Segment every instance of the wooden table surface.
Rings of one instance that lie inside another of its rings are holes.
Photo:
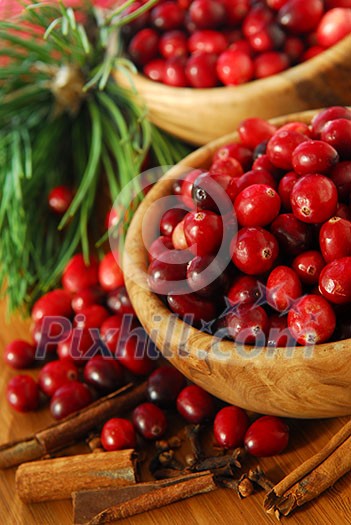
[[[152,512],[118,522],[122,525],[191,525],[266,525],[276,523],[275,518],[265,515],[262,509],[263,492],[260,492],[244,500],[240,500],[232,491],[222,489],[209,494],[195,497]],[[342,425],[346,419],[336,419],[319,421],[293,421],[289,449],[280,456],[259,460],[261,465],[273,481],[278,481],[303,461],[319,450]],[[16,494],[14,481],[15,469],[0,472],[0,525],[72,525],[72,506],[70,501],[59,501],[42,504],[23,505]],[[342,525],[351,524],[351,474],[348,474],[331,489],[317,500],[285,520],[288,525]],[[32,414],[21,414],[13,412],[8,406],[5,397],[6,383],[16,372],[2,365],[0,379],[1,408],[0,413],[0,443],[22,437],[39,429],[51,422],[47,409]],[[0,352],[5,344],[15,338],[28,338],[28,323],[16,317],[6,322],[4,305],[0,303]],[[37,370],[30,374],[37,375]]]

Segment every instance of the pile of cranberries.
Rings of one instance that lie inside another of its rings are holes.
[[[264,120],[252,118],[243,121],[238,130],[239,140],[221,147],[214,155],[208,170],[191,170],[173,184],[176,205],[161,216],[159,230],[161,235],[149,246],[150,265],[148,271],[150,288],[162,297],[172,311],[188,322],[221,338],[228,337],[241,344],[278,347],[315,344],[351,337],[350,307],[351,303],[351,110],[344,107],[330,107],[317,114],[309,125],[302,122],[290,122],[279,128]]]
[[[315,56],[332,46],[351,33],[351,0],[160,0],[152,10],[141,15],[123,29],[129,56],[148,78],[175,87],[211,88],[220,85],[239,85],[251,80],[268,77]],[[135,1],[125,14],[130,14],[142,6],[143,1]]]
[[[289,437],[289,428],[281,419],[271,416],[260,417],[254,422],[250,421],[245,411],[237,407],[229,406],[219,410],[218,401],[200,387],[187,383],[184,376],[173,367],[163,365],[157,360],[158,354],[138,322],[124,286],[123,275],[113,253],[109,251],[100,262],[92,258],[88,265],[81,254],[75,255],[66,266],[62,276],[62,288],[50,291],[39,299],[32,308],[32,343],[16,339],[4,349],[4,360],[12,369],[19,370],[33,368],[32,374],[22,373],[13,376],[8,383],[6,393],[8,402],[12,408],[19,412],[30,412],[49,404],[51,415],[59,420],[87,406],[99,397],[118,389],[130,380],[135,381],[148,376],[148,400],[135,408],[128,418],[115,417],[107,421],[101,430],[101,444],[106,451],[143,447],[143,440],[155,440],[172,432],[169,423],[178,413],[187,423],[212,423],[216,444],[227,449],[245,445],[247,451],[256,456],[267,456],[279,453],[286,448]]]

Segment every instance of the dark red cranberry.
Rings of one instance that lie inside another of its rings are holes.
[[[45,350],[49,354],[54,354],[57,349],[57,342],[48,341],[48,338],[57,338],[63,340],[69,335],[70,329],[70,324],[66,318],[60,318],[59,320],[49,319],[46,317],[34,323],[31,328],[31,332],[36,350],[40,349],[40,346],[46,344]]]
[[[93,305],[102,303],[103,299],[103,293],[101,289],[96,287],[94,288],[89,288],[81,290],[74,295],[71,302],[73,311],[77,314],[88,307]]]
[[[76,381],[78,377],[78,370],[72,361],[67,360],[61,361],[53,361],[48,363],[41,369],[38,380],[40,388],[48,397],[52,397],[59,388],[70,381]]]
[[[327,300],[334,304],[346,304],[351,302],[351,281],[350,277],[351,273],[351,256],[338,259],[331,262],[326,265],[321,272],[319,280],[319,290]]]
[[[242,145],[237,142],[233,142],[221,147],[217,150],[213,156],[213,163],[217,160],[221,160],[229,158],[233,158],[238,161],[241,165],[244,171],[250,170],[252,163],[253,158],[252,155],[252,150]]]
[[[279,183],[278,189],[278,193],[280,197],[283,209],[287,211],[291,211],[291,193],[294,186],[298,179],[298,177],[295,172],[292,171],[283,176]]]
[[[290,0],[285,3],[279,11],[277,17],[280,24],[290,32],[297,34],[306,33],[314,30],[317,26],[320,20],[324,10],[324,8],[322,0],[310,0],[306,3],[305,0]]]
[[[187,269],[187,281],[192,291],[203,297],[211,297],[222,293],[228,286],[229,277],[227,272],[225,271],[225,267],[218,258],[211,256],[198,256],[189,262]]]
[[[235,26],[242,22],[243,20],[248,14],[250,10],[250,0],[225,0],[222,2],[225,7],[226,13],[226,20],[229,26]]]
[[[118,389],[124,383],[124,374],[121,365],[115,360],[111,359],[107,359],[102,356],[95,356],[86,363],[84,370],[84,378],[85,382],[94,387],[99,391],[104,393],[111,392]]]
[[[262,53],[254,59],[253,66],[254,64],[254,74],[257,79],[260,79],[275,75],[287,69],[290,65],[288,56],[284,52],[268,51],[263,53]]]
[[[120,315],[129,314],[134,315],[135,313],[134,309],[132,305],[125,286],[121,286],[116,289],[108,294],[106,303],[108,307],[112,312]]]
[[[301,62],[304,62],[313,58],[325,51],[325,48],[324,48],[320,46],[311,46],[304,52],[301,58]]]
[[[180,195],[182,201],[188,208],[193,209],[194,205],[192,198],[192,190],[194,182],[197,178],[204,171],[197,169],[189,171],[181,182],[181,186]]]
[[[165,433],[167,426],[167,420],[165,414],[159,407],[152,403],[147,402],[140,405],[134,409],[132,417],[134,426],[139,433],[146,439],[151,440],[159,439]]]
[[[254,74],[254,68],[252,60],[248,54],[240,50],[227,49],[218,57],[216,69],[218,77],[224,85],[237,85],[245,83],[252,79]]]
[[[44,318],[50,316],[65,317],[69,318],[73,314],[71,303],[71,297],[69,293],[65,290],[58,289],[47,293],[37,300],[32,309],[31,316],[34,322],[38,322]]]
[[[173,250],[174,247],[172,241],[169,237],[161,236],[160,236],[151,244],[148,250],[148,253],[150,262],[151,262],[156,259],[160,259],[162,254],[168,251],[169,250]]]
[[[271,23],[273,19],[273,12],[264,5],[260,4],[252,7],[245,19],[243,23],[242,28],[243,33],[247,39],[251,36],[257,33],[263,29]]]
[[[82,254],[76,254],[69,262],[66,266],[63,273],[62,280],[63,288],[69,292],[74,293],[78,292],[78,291],[98,285],[98,263],[95,258],[91,257],[89,262],[87,264]]]
[[[136,445],[136,434],[132,423],[126,419],[118,418],[112,418],[105,423],[101,432],[101,444],[106,451],[113,451],[127,449],[134,449]]]
[[[273,222],[269,228],[278,241],[281,251],[286,254],[295,256],[302,252],[311,248],[312,244],[312,231],[309,225],[300,221],[291,213],[284,214],[280,214]]]
[[[221,409],[217,414],[214,420],[214,436],[218,444],[222,447],[229,449],[233,449],[243,445],[244,436],[249,425],[249,418],[244,410],[235,406],[228,406]]]
[[[172,57],[179,56],[187,56],[188,52],[188,44],[186,34],[182,31],[177,30],[173,31],[170,31],[161,36],[159,46],[160,52],[163,57],[167,59]]]
[[[305,46],[303,41],[300,37],[288,36],[285,41],[284,48],[283,46],[283,51],[289,58],[291,65],[295,64],[299,62],[304,52]]]
[[[128,48],[128,52],[132,59],[137,65],[142,66],[146,64],[152,60],[157,57],[159,44],[159,37],[158,33],[154,30],[150,28],[146,28],[140,30],[132,39],[129,44]]]
[[[241,226],[250,227],[257,227],[266,226],[274,220],[280,211],[281,201],[277,192],[270,186],[262,184],[254,184],[241,191],[235,199],[234,207],[237,219]]]
[[[233,195],[231,191],[231,184],[232,176],[227,175],[204,173],[195,180],[192,191],[193,200],[197,208],[212,211],[219,213],[219,205],[222,211],[230,211],[232,208],[232,202],[231,197],[235,198],[235,194]]]
[[[125,36],[129,37],[147,25],[149,21],[149,11],[139,14],[135,19],[131,21],[127,24],[122,27],[122,31]],[[122,14],[122,18],[133,13],[142,7],[143,3],[142,1],[136,0],[133,4],[127,7]]]
[[[208,322],[213,320],[216,318],[217,310],[217,306],[213,300],[203,297],[194,293],[177,294],[170,292],[167,297],[168,306],[173,312],[179,315],[187,321],[189,324],[200,325],[201,321]]]
[[[273,416],[263,416],[253,422],[246,432],[244,440],[246,450],[252,455],[258,457],[266,457],[280,454],[287,447],[289,439],[289,428],[280,418]]]
[[[348,202],[351,194],[351,161],[345,162],[347,161],[338,163],[332,170],[330,177],[336,186],[338,193],[339,200],[343,202]]]
[[[279,181],[282,176],[282,170],[281,170],[273,165],[269,159],[267,154],[265,154],[255,159],[255,160],[252,166],[252,170],[254,171],[263,170],[269,173],[275,182],[274,183],[274,187],[276,186],[276,182],[278,179]]]
[[[164,295],[175,289],[174,288],[178,281],[180,286],[182,286],[181,281],[186,281],[186,276],[187,264],[192,258],[188,252],[184,250],[173,250],[165,254],[162,260],[156,260],[152,261],[148,269],[149,279],[149,285],[153,292]]]
[[[279,312],[283,312],[290,308],[296,299],[300,297],[302,293],[302,288],[300,280],[297,273],[294,270],[287,266],[281,265],[272,270],[268,277],[266,285],[266,289],[267,303]]]
[[[48,197],[48,201],[50,209],[54,212],[59,215],[63,215],[67,211],[70,206],[74,196],[72,189],[66,186],[57,186],[51,190]]]
[[[269,334],[267,340],[267,346],[270,347],[277,348],[284,347],[282,348],[295,346],[296,341],[293,337],[288,328],[287,319],[287,315],[277,314],[272,314],[269,318]]]
[[[263,169],[258,170],[253,170],[247,172],[238,179],[232,180],[229,190],[233,196],[234,192],[234,188],[237,187],[237,194],[245,189],[255,184],[261,184],[266,185],[274,189],[276,188],[276,183],[274,177],[267,171]]]
[[[313,173],[320,174],[328,173],[333,166],[338,162],[339,156],[336,150],[331,146],[325,142],[321,141],[310,141],[303,142],[303,143],[297,146],[292,155],[292,164],[296,173],[302,176]]]
[[[219,54],[225,50],[227,46],[227,41],[225,37],[221,32],[207,29],[209,30],[203,30],[197,31],[190,36],[188,42],[189,49],[190,53],[201,52]]]
[[[327,220],[334,215],[337,204],[337,189],[333,182],[326,176],[317,174],[306,175],[298,180],[293,187],[291,194],[291,204],[293,213],[300,221],[308,223],[321,223]]]
[[[312,294],[303,296],[295,302],[293,307],[288,314],[288,325],[289,329],[300,345],[312,345],[322,343],[330,339],[335,329],[336,323],[336,319],[334,311],[327,300],[321,296]]]
[[[156,58],[156,59],[152,60],[145,65],[143,69],[143,73],[149,78],[154,81],[158,82],[162,82],[164,78],[165,74],[165,71],[166,63],[164,59],[160,59]]]
[[[225,20],[225,8],[221,3],[214,0],[194,0],[190,6],[189,10],[190,18],[197,28],[202,29],[212,29],[217,27],[222,24]]]
[[[101,261],[99,267],[98,274],[100,286],[106,291],[108,292],[113,290],[124,284],[124,279],[122,270],[118,262],[118,258],[116,254],[111,251],[107,253]]]
[[[225,317],[224,325],[227,329],[227,335],[231,337],[236,343],[247,344],[264,344],[268,333],[269,324],[268,315],[262,307],[246,303],[247,304],[239,304],[234,311]]]
[[[166,60],[163,77],[163,82],[169,86],[178,87],[188,87],[188,80],[185,71],[185,66],[186,62],[184,57],[173,57]]]
[[[259,297],[259,283],[256,278],[250,276],[244,275],[240,275],[235,278],[229,291],[227,295],[228,298],[232,304],[252,304],[256,302]]]
[[[100,330],[100,335],[102,339],[106,345],[113,354],[116,352],[117,346],[121,335],[121,331],[123,326],[124,318],[122,315],[114,315],[107,318],[102,324]],[[128,326],[128,330],[131,328]]]
[[[274,166],[286,170],[292,170],[292,154],[298,145],[309,140],[309,138],[302,134],[296,131],[278,130],[269,141],[267,147],[267,155]]]
[[[278,256],[279,251],[277,239],[269,232],[259,227],[245,227],[240,230],[233,240],[231,247],[232,259],[237,268],[244,273],[251,275],[255,275],[264,273],[270,270],[273,266]]]
[[[201,423],[213,417],[215,410],[215,405],[213,397],[199,386],[191,385],[184,388],[177,397],[177,410],[184,419],[190,423],[197,424]]]
[[[223,232],[223,225],[222,218],[211,211],[203,210],[198,212],[189,212],[184,219],[184,231],[186,240],[192,253],[196,255],[208,255],[215,254],[219,248],[222,242]]]
[[[73,360],[76,365],[80,366],[87,362],[86,361],[85,354],[92,348],[93,344],[93,340],[90,333],[88,329],[85,330],[74,328],[66,339],[61,341],[57,346],[57,354],[60,360]]]
[[[324,259],[328,263],[336,259],[339,259],[343,257],[351,256],[351,222],[339,217],[333,217],[326,222],[322,226],[319,233],[319,240],[321,252]]]
[[[92,401],[92,395],[87,385],[77,381],[70,381],[63,385],[56,391],[51,399],[50,406],[50,410],[53,417],[58,420],[66,417],[72,413],[82,409],[89,405]]]
[[[327,143],[335,149],[338,153],[342,159],[351,159],[351,120],[345,119],[337,119],[327,123],[322,129],[321,134],[321,139]]]
[[[6,393],[7,400],[10,406],[15,410],[19,412],[26,412],[36,410],[39,405],[39,390],[38,385],[33,378],[27,375],[15,375],[9,382],[7,386]]]
[[[229,46],[229,50],[234,51],[238,51],[242,52],[246,54],[250,57],[252,58],[254,54],[252,49],[248,41],[244,39],[239,39],[233,43]]]
[[[351,221],[351,208],[344,203],[342,203],[338,202],[335,213],[335,216],[338,217]]]
[[[318,284],[320,274],[325,265],[325,261],[320,252],[315,250],[310,250],[304,252],[300,254],[295,257],[292,263],[292,268],[294,269],[302,283],[308,285],[314,285]]]
[[[243,173],[243,169],[239,161],[232,157],[226,158],[213,160],[211,165],[209,171],[211,175],[224,175],[232,177],[240,177]]]
[[[271,24],[266,26],[257,32],[249,36],[249,42],[251,46],[254,51],[260,53],[274,50],[279,48],[283,46],[285,39],[285,34],[279,26],[275,24]]]
[[[249,118],[242,121],[238,129],[239,134],[242,144],[251,149],[254,149],[257,145],[266,140],[268,140],[273,136],[276,131],[276,127],[272,124],[263,119],[257,118]]]
[[[351,111],[349,108],[342,106],[332,106],[321,111],[316,114],[313,118],[311,124],[312,130],[316,138],[319,138],[323,128],[327,122],[338,119],[345,119],[351,120]]]
[[[188,59],[185,70],[185,73],[191,86],[195,88],[208,88],[215,87],[218,83],[218,79],[216,69],[217,56],[214,54],[202,52],[196,52]]]
[[[167,31],[177,29],[182,26],[184,19],[184,12],[177,2],[169,0],[158,5],[152,9],[151,14],[151,21],[154,26],[159,30],[163,31]]]
[[[109,313],[106,308],[100,305],[91,305],[82,310],[75,316],[74,320],[74,324],[77,328],[84,329],[96,328],[100,328],[103,322],[109,317]]]
[[[148,396],[150,401],[162,407],[167,407],[173,405],[176,401],[178,395],[185,385],[185,378],[178,370],[173,367],[167,366],[161,366],[151,373],[148,379]]]
[[[331,47],[350,34],[351,30],[351,8],[336,8],[325,13],[317,28],[317,39],[319,44],[324,48]]]
[[[36,347],[26,341],[17,339],[6,345],[3,356],[5,363],[14,369],[21,369],[30,368],[33,364],[35,360],[35,355]]]
[[[139,341],[136,336],[132,336],[127,341],[122,344],[120,343],[117,349],[116,356],[119,362],[128,370],[135,375],[142,376],[149,374],[154,369],[154,363],[148,355],[148,350],[151,346],[150,342],[146,337]]]

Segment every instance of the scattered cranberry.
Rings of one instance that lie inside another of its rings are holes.
[[[107,359],[102,356],[95,356],[89,360],[85,366],[84,371],[84,380],[90,385],[94,387],[98,390],[105,393],[107,392],[111,392],[118,389],[124,383],[124,374],[121,366],[115,359]]]
[[[96,287],[94,288],[89,288],[81,290],[74,295],[71,302],[73,311],[77,314],[86,309],[87,307],[101,303],[103,300],[103,294],[101,289]]]
[[[175,368],[168,366],[161,366],[151,373],[148,379],[148,398],[154,403],[162,407],[166,407],[175,404],[178,395],[184,386],[185,382],[184,376]]]
[[[77,381],[70,381],[58,388],[51,399],[50,410],[52,415],[56,420],[62,419],[73,413],[86,407],[92,402],[92,395],[88,387],[84,384]]]
[[[117,260],[117,255],[112,252],[108,252],[104,257],[100,263],[99,268],[98,275],[100,286],[106,291],[111,291],[115,289],[124,284],[124,280],[123,273],[119,264]]]
[[[126,419],[118,418],[112,418],[105,423],[101,432],[101,444],[106,451],[113,451],[127,449],[134,449],[136,445],[136,434],[132,423]]]
[[[116,289],[108,294],[106,303],[109,309],[113,312],[117,314],[122,315],[126,314],[135,315],[134,309],[132,305],[125,286],[121,286]]]
[[[78,291],[98,285],[98,262],[92,257],[90,258],[90,262],[86,263],[82,254],[76,254],[69,262],[66,266],[63,273],[62,280],[63,288],[69,292],[74,293],[78,292]]]
[[[229,449],[233,449],[242,445],[246,431],[249,425],[249,419],[245,411],[238,407],[234,406],[227,406],[220,410],[217,414],[214,420],[214,436],[218,444],[223,447]]]
[[[253,422],[246,432],[244,440],[245,444],[245,447],[250,454],[257,457],[265,457],[280,454],[287,447],[289,439],[289,428],[280,418],[273,416],[263,416]]]
[[[34,322],[40,321],[45,317],[51,316],[64,317],[69,318],[72,314],[71,296],[67,291],[58,289],[47,293],[37,300],[32,309],[31,316]]]
[[[154,363],[147,354],[147,352],[151,344],[149,340],[145,337],[139,340],[137,336],[132,336],[124,343],[121,342],[117,349],[116,356],[118,361],[128,370],[136,376],[143,376],[148,374],[154,369]]]
[[[14,369],[21,369],[30,368],[33,364],[35,360],[35,355],[36,347],[23,340],[14,340],[6,346],[3,355],[5,363]]]
[[[140,405],[134,409],[132,417],[134,426],[137,430],[145,439],[152,440],[159,439],[165,433],[167,425],[166,417],[163,411],[158,407],[155,404],[147,402]]]
[[[198,424],[213,417],[215,409],[214,400],[211,395],[201,388],[195,385],[190,385],[183,389],[178,396],[177,401],[177,409],[181,416],[189,422],[194,424]]]
[[[58,215],[63,215],[68,209],[73,199],[74,193],[69,187],[65,186],[57,186],[51,190],[48,197],[48,201],[50,209]]]
[[[16,375],[8,382],[6,393],[7,401],[12,408],[19,412],[26,412],[36,410],[39,405],[39,390],[38,385],[33,378],[27,375]]]
[[[70,381],[76,381],[78,377],[78,371],[74,363],[68,360],[62,361],[54,361],[46,364],[40,371],[38,380],[40,388],[47,396],[52,397],[59,388]]]

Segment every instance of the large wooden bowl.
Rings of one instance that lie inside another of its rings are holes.
[[[146,212],[160,207],[153,204],[170,193],[174,178],[187,166],[205,168],[209,166],[212,155],[217,148],[237,138],[237,133],[232,133],[194,152],[173,168],[156,184],[139,207],[128,231],[124,259],[124,268],[126,275],[126,284],[132,303],[141,322],[164,356],[188,378],[219,398],[241,407],[261,413],[302,418],[319,418],[351,414],[351,339],[318,345],[312,348],[297,347],[291,351],[281,347],[275,351],[265,348],[258,351],[247,347],[241,348],[231,341],[221,341],[188,325],[173,316],[170,327],[170,312],[158,297],[148,289],[146,275],[148,259],[142,236],[142,225]],[[294,120],[309,122],[315,111],[310,111],[272,120],[277,125]],[[146,230],[152,226],[148,221]]]
[[[236,87],[223,87],[208,89],[174,88],[152,81],[141,75],[132,75],[131,80],[121,73],[115,75],[118,83],[130,89],[131,83],[147,107],[150,120],[161,128],[182,139],[200,146],[234,131],[241,120],[251,116],[270,118],[290,113],[332,105],[351,105],[351,35],[336,45],[310,60],[271,77],[255,81]]]

